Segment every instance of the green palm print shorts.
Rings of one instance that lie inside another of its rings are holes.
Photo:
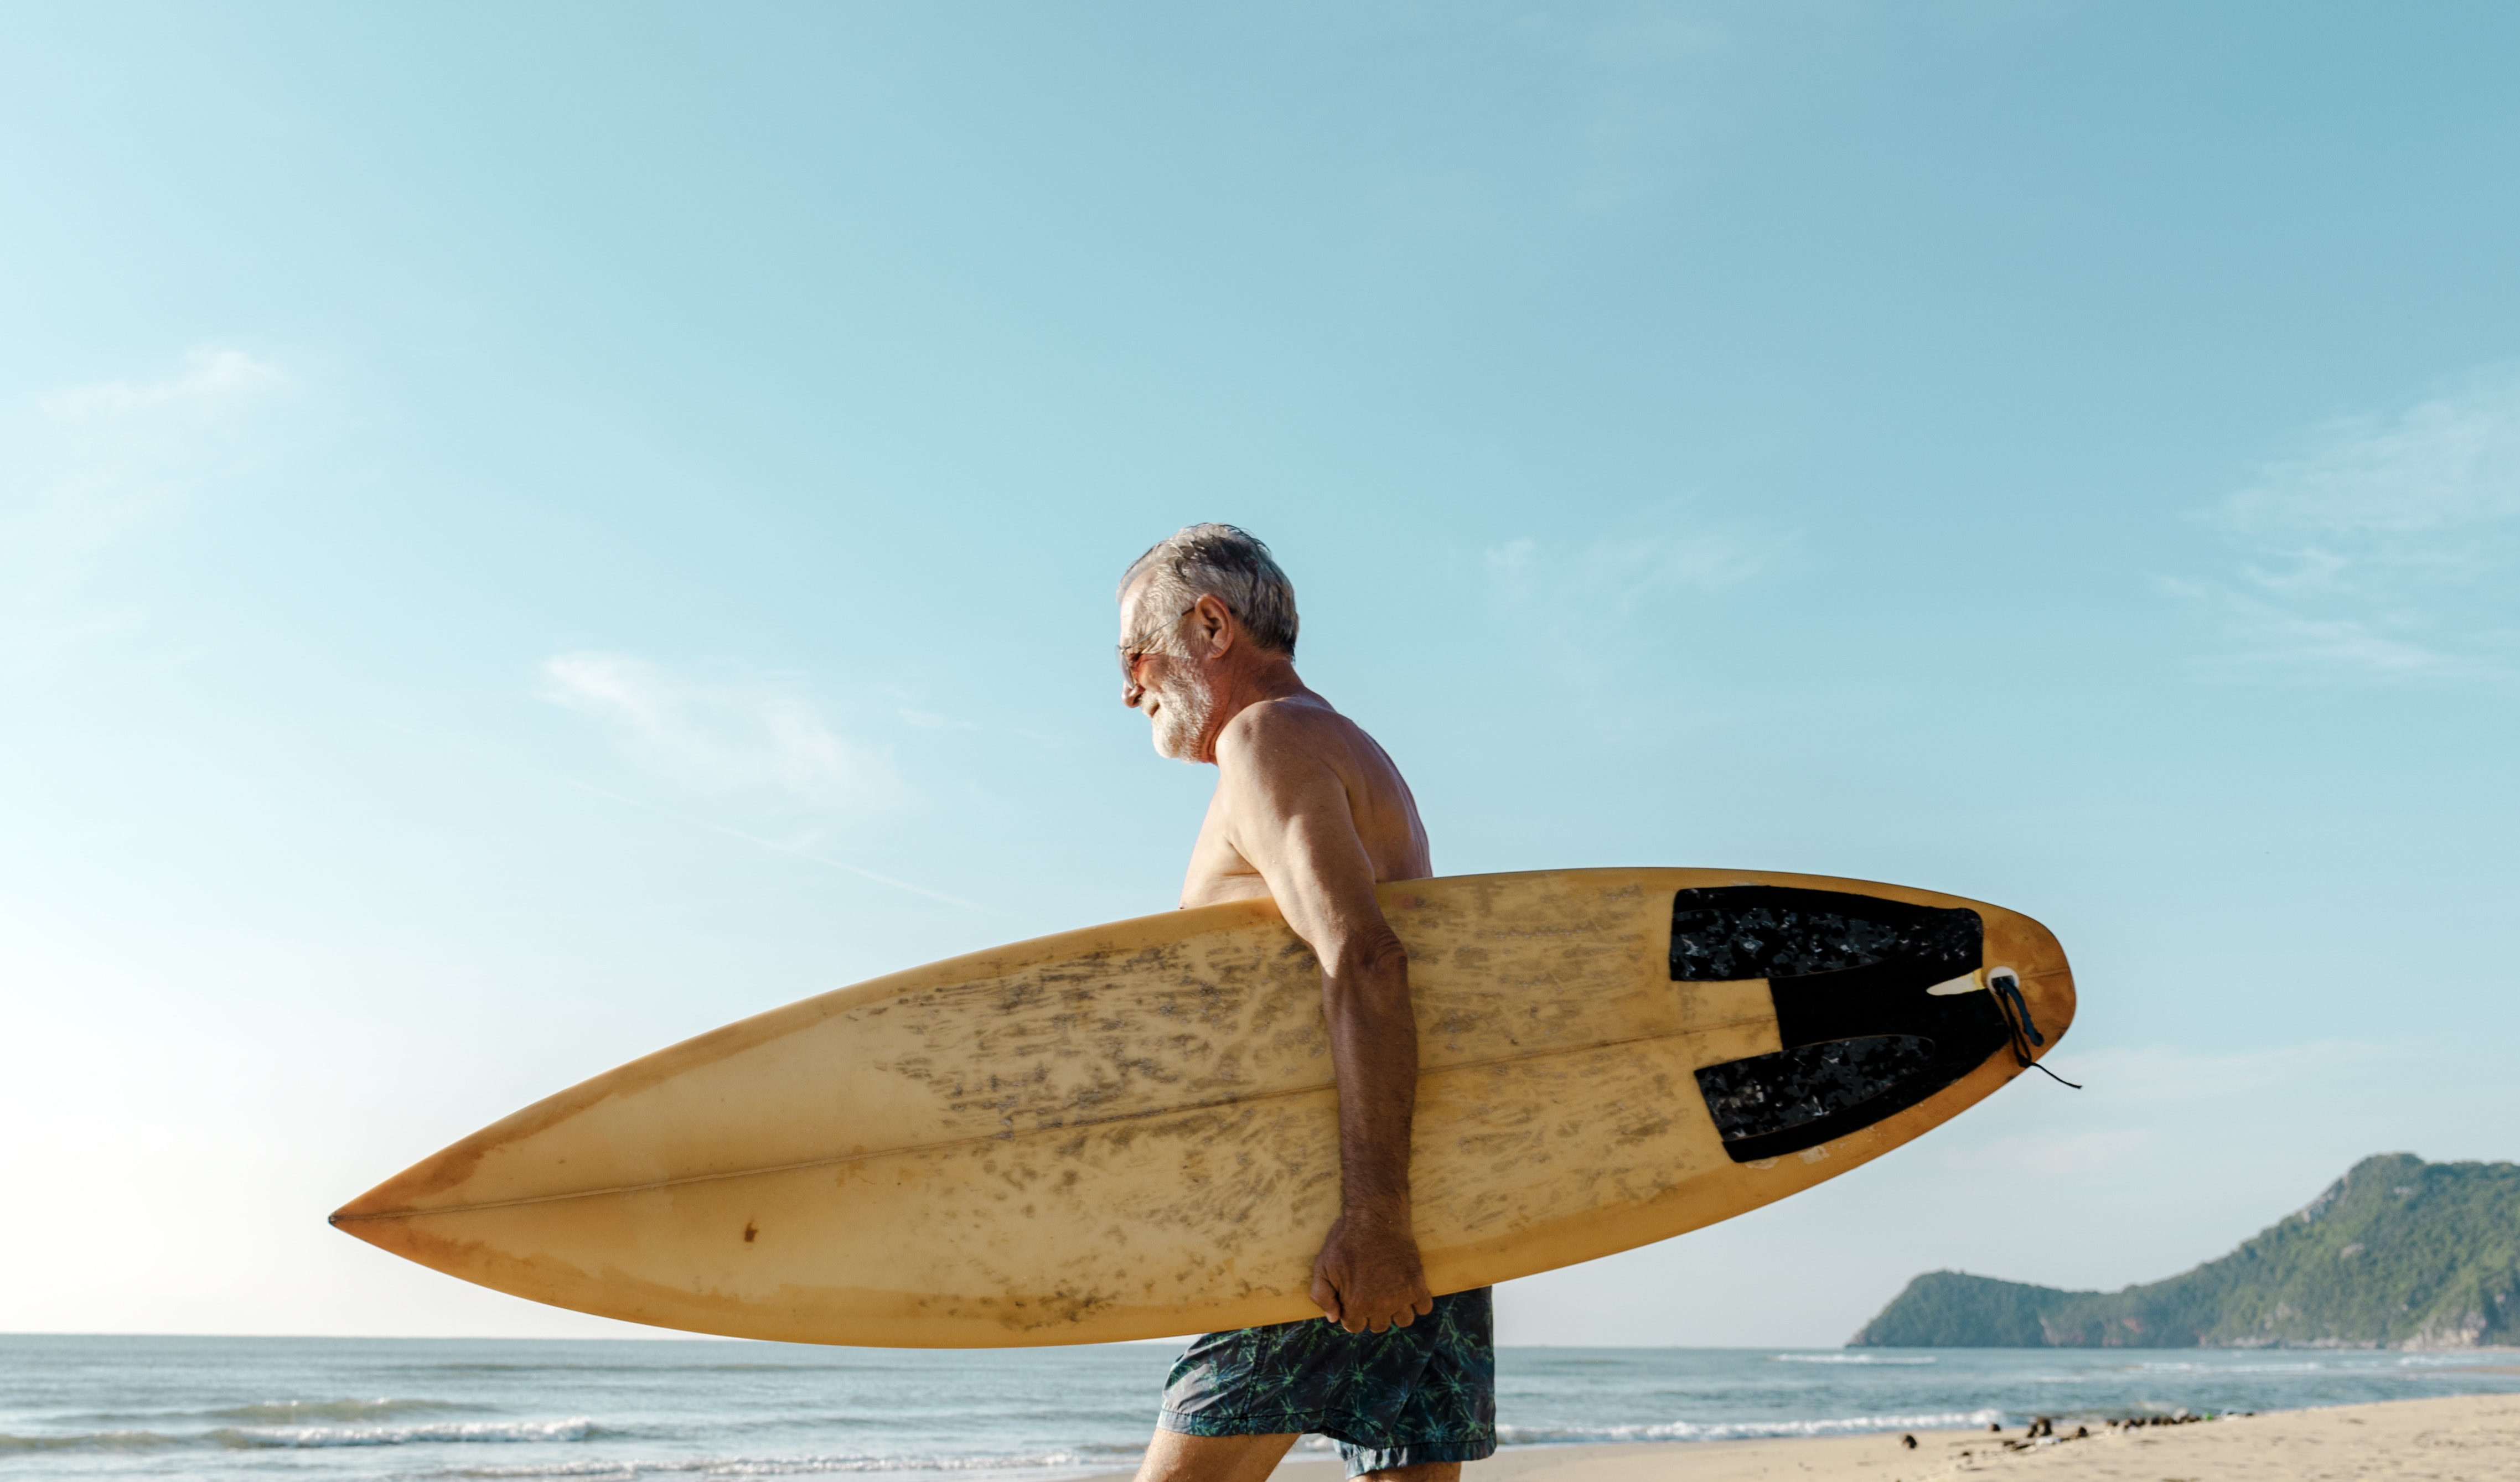
[[[1316,1432],[1336,1442],[1349,1477],[1421,1463],[1484,1460],[1496,1451],[1491,1288],[1437,1296],[1431,1313],[1381,1333],[1351,1333],[1323,1318],[1210,1334],[1194,1340],[1170,1371],[1159,1423],[1163,1429],[1200,1437]]]

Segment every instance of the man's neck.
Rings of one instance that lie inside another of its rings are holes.
[[[1284,699],[1303,699],[1329,709],[1328,702],[1302,683],[1290,658],[1272,653],[1243,665],[1226,665],[1223,672],[1212,675],[1212,708],[1207,734],[1200,739],[1198,759],[1213,764],[1215,741],[1236,716],[1255,703]]]

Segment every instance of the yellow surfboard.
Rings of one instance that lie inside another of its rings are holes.
[[[1266,900],[1146,917],[964,956],[806,999],[665,1049],[528,1106],[382,1183],[331,1216],[347,1233],[444,1273],[546,1303],[673,1328],[786,1341],[928,1347],[1078,1344],[1209,1330],[1311,1317],[1310,1264],[1338,1207],[1336,1103],[1315,961]],[[1412,1161],[1417,1233],[1438,1293],[1533,1274],[1667,1238],[1786,1196],[1895,1148],[1988,1096],[2057,1041],[2075,1011],[2071,974],[2056,939],[2027,916],[1927,891],[1823,877],[1696,870],[1611,869],[1435,878],[1379,886],[1382,907],[1408,948],[1422,1061]]]

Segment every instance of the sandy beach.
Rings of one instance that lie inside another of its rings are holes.
[[[2025,1482],[2311,1482],[2315,1479],[2407,1478],[2437,1482],[2520,1482],[2520,1395],[2417,1400],[2279,1413],[2128,1430],[2092,1427],[2090,1435],[2027,1443],[2022,1430],[1919,1432],[1912,1452],[1894,1434],[1740,1441],[1516,1448],[1465,1469],[1465,1482],[1932,1482],[1960,1477],[2018,1478]],[[1336,1482],[1342,1473],[1336,1460],[1306,1459],[1282,1464],[1273,1482]]]

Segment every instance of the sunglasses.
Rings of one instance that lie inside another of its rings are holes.
[[[1147,655],[1154,651],[1153,642],[1143,637],[1134,643],[1124,643],[1117,646],[1118,661],[1125,683],[1134,684],[1139,664]],[[1194,602],[1176,614],[1167,627],[1178,625],[1181,620],[1196,609],[1198,603]]]

